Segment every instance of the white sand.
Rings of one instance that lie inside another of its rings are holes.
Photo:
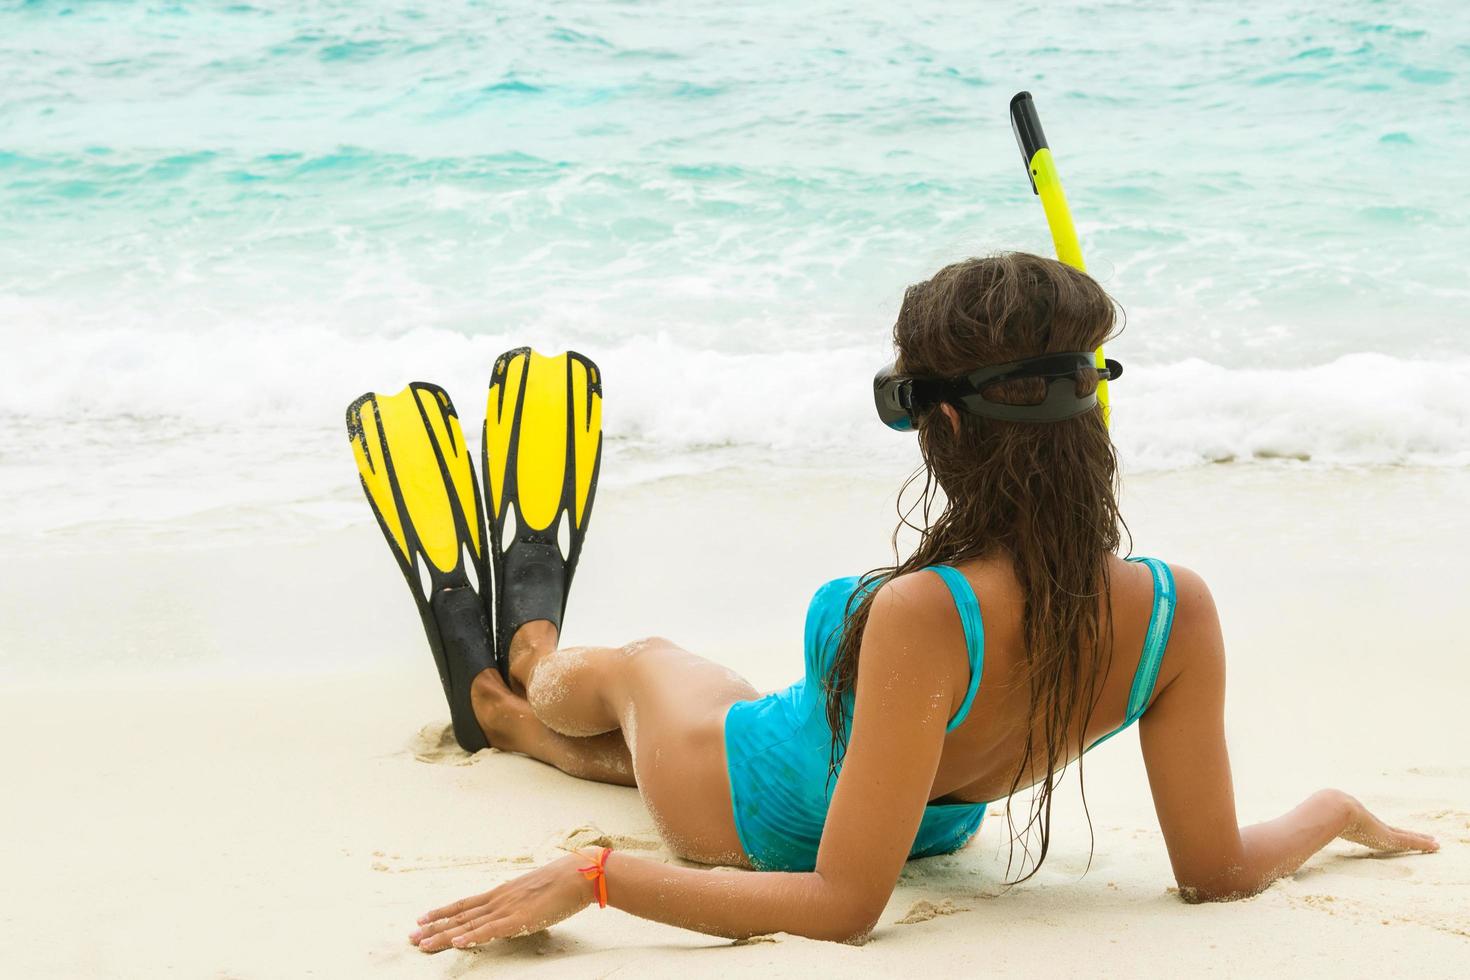
[[[1343,843],[1250,902],[1190,908],[1176,899],[1133,734],[1119,738],[1087,759],[1095,854],[1074,793],[1061,798],[1054,853],[1037,879],[1005,891],[1005,821],[997,811],[965,852],[910,864],[873,940],[861,949],[784,937],[739,945],[590,909],[550,932],[467,953],[421,954],[403,940],[420,911],[504,880],[574,842],[605,834],[620,846],[667,858],[634,791],[577,782],[527,759],[491,751],[470,758],[439,741],[447,715],[411,603],[374,528],[368,525],[291,542],[279,534],[248,544],[200,529],[196,538],[10,541],[0,605],[0,760],[6,784],[0,815],[0,965],[5,976],[153,977],[448,976],[499,971],[574,976],[989,974],[1002,971],[1100,975],[1464,976],[1470,957],[1470,658],[1461,617],[1470,585],[1470,474],[1459,472],[1314,473],[1285,467],[1213,469],[1131,480],[1125,504],[1141,551],[1194,567],[1212,583],[1225,620],[1231,660],[1230,733],[1242,816],[1270,818],[1322,785],[1349,789],[1391,821],[1436,833],[1440,855],[1377,859]],[[723,479],[678,480],[603,495],[574,597],[566,639],[583,643],[663,632],[773,688],[796,676],[805,599],[821,580],[881,562],[891,511],[887,487],[845,475],[789,474],[771,486],[734,472]]]

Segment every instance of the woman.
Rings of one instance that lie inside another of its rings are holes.
[[[751,867],[764,873],[675,867],[618,853],[569,857],[423,917],[410,938],[426,951],[469,946],[550,926],[599,899],[642,917],[731,938],[781,931],[816,938],[858,942],[874,928],[907,858],[956,850],[977,830],[985,804],[1034,786],[1028,830],[1039,834],[1038,867],[1049,845],[1052,790],[1064,766],[1138,717],[1148,778],[1180,893],[1188,901],[1226,900],[1254,895],[1338,837],[1383,851],[1435,851],[1432,837],[1387,826],[1343,791],[1321,790],[1277,820],[1242,828],[1237,821],[1223,727],[1226,658],[1210,592],[1197,574],[1153,560],[1121,560],[1115,457],[1095,388],[1119,367],[1098,371],[1088,356],[1114,327],[1114,305],[1094,280],[1060,263],[1024,253],[955,263],[907,291],[894,331],[899,360],[880,382],[880,412],[891,425],[916,427],[926,468],[925,507],[942,490],[941,510],[908,560],[862,579],[841,579],[819,589],[807,618],[807,676],[790,689],[763,697],[730,671],[656,638],[617,648],[558,649],[550,622],[530,622],[514,637],[509,670],[524,699],[487,669],[474,682],[474,713],[491,744],[525,753],[581,778],[638,786],[670,849],[693,862]]]

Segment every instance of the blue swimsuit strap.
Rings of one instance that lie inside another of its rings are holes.
[[[947,726],[946,731],[952,731],[964,721],[971,709],[983,673],[984,629],[978,598],[968,580],[955,568],[945,565],[934,565],[927,568],[940,576],[949,590],[959,613],[964,633],[971,670],[970,682],[962,704]]]
[[[1116,729],[1100,738],[1088,748],[1094,748],[1134,723],[1147,709],[1151,700],[1171,631],[1177,599],[1175,584],[1171,569],[1166,563],[1154,558],[1134,557],[1127,560],[1145,565],[1153,576],[1154,600],[1141,656],[1133,679],[1124,722]]]
[[[1167,564],[1155,558],[1132,558],[1128,560],[1143,564],[1151,571],[1154,581],[1154,602],[1146,635],[1143,651],[1131,688],[1125,725],[1136,721],[1144,712],[1150,703],[1170,634],[1176,605],[1176,590],[1172,572]]]

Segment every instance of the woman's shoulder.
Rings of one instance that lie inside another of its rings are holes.
[[[889,578],[879,589],[875,602],[882,601],[891,612],[919,615],[930,615],[954,610],[958,603],[992,590],[995,575],[993,571],[967,563],[964,568],[947,565],[932,565]]]
[[[1167,568],[1174,593],[1174,608],[1173,624],[1175,633],[1188,633],[1203,627],[1218,626],[1218,616],[1211,590],[1202,576],[1191,568],[1161,559],[1133,559],[1141,564],[1145,561],[1155,562]]]
[[[1202,610],[1213,609],[1213,602],[1209,588],[1201,575],[1188,567],[1153,556],[1132,556],[1125,559],[1118,559],[1116,567],[1129,569],[1143,589],[1157,591],[1159,584],[1149,585],[1150,578],[1156,583],[1166,582],[1172,590],[1176,608],[1176,622],[1179,614],[1198,615]],[[1155,573],[1155,567],[1162,569],[1164,573]]]
[[[1201,662],[1216,662],[1223,658],[1223,643],[1218,611],[1210,587],[1199,573],[1189,567],[1160,559],[1154,559],[1167,567],[1174,594],[1172,620],[1163,661],[1163,673],[1160,688],[1184,669]]]
[[[1014,575],[1008,567],[992,561],[972,561],[957,565],[933,565],[893,577],[880,588],[874,603],[874,613],[902,621],[909,630],[922,631],[939,640],[954,640],[962,651],[967,647],[963,620],[968,616],[985,624],[989,634],[992,620],[1014,618],[1011,606],[1020,607]]]
[[[921,673],[939,683],[944,677],[956,685],[967,680],[970,672],[966,631],[954,596],[944,578],[927,568],[892,577],[881,585],[874,596],[864,635],[864,663],[881,670],[885,661],[890,669]]]
[[[1171,565],[1176,591],[1176,607],[1173,626],[1173,637],[1193,649],[1216,650],[1223,655],[1219,617],[1213,594],[1202,576],[1185,566]]]

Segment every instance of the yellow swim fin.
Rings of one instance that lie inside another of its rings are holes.
[[[510,641],[523,623],[544,619],[561,628],[569,587],[580,555],[594,497],[602,450],[602,391],[600,370],[591,360],[573,351],[547,358],[524,346],[504,353],[496,360],[489,386],[482,455],[495,591],[496,651],[501,672],[508,673]]]
[[[415,598],[450,708],[456,740],[469,752],[488,745],[470,706],[470,685],[477,674],[496,664],[482,592],[490,586],[483,538],[484,520],[474,466],[453,405],[442,387],[418,381],[393,396],[365,393],[347,408],[346,425],[364,492]]]

